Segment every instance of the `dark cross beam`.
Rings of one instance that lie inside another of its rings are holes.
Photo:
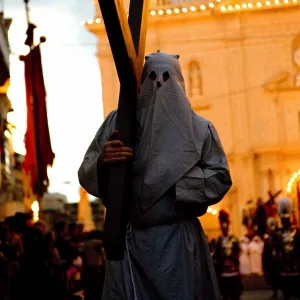
[[[116,129],[119,131],[118,137],[125,145],[133,147],[135,138],[136,118],[136,110],[137,94],[140,87],[141,75],[144,59],[145,46],[147,26],[147,22],[149,11],[149,0],[131,0],[128,21],[122,0],[99,0],[100,6],[116,67],[121,87],[118,108],[118,112]],[[111,166],[109,170],[109,182],[104,203],[106,207],[106,217],[104,229],[106,239],[104,245],[108,260],[122,260],[124,255],[125,237],[129,203],[132,199],[132,178],[131,174],[132,166],[132,162],[126,162],[120,164]]]

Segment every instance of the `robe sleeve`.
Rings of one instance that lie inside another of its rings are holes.
[[[217,133],[214,127],[210,122],[208,124],[202,148],[200,161],[176,183],[176,197],[175,201],[178,207],[187,214],[201,216],[206,213],[208,206],[215,204],[223,198],[230,188],[232,184],[226,157]]]
[[[200,167],[203,173],[203,197],[202,201],[207,205],[211,205],[215,204],[221,200],[225,195],[228,191],[232,185],[227,159],[222,146],[218,135],[216,130],[213,125],[209,123],[207,132],[205,140],[203,146],[201,155],[201,159],[197,166]]]
[[[104,190],[108,177],[107,170],[99,165],[98,161],[100,156],[102,153],[105,144],[115,129],[116,111],[109,114],[104,122],[96,134],[85,155],[82,163],[79,169],[78,174],[79,182],[82,187],[90,194],[96,197],[101,198],[105,192]]]

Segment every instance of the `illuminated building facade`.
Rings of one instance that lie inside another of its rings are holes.
[[[282,194],[290,193],[295,197],[288,185],[292,175],[300,169],[300,31],[299,27],[300,13],[300,0],[268,0],[258,1],[220,0],[212,2],[193,0],[155,0],[150,5],[146,53],[155,52],[159,50],[171,53],[179,53],[188,96],[195,111],[213,122],[219,133],[229,160],[233,181],[233,187],[223,201],[218,205],[210,209],[210,213],[203,218],[203,225],[211,235],[215,235],[218,225],[215,219],[220,208],[227,208],[231,215],[233,231],[239,235],[243,233],[242,221],[242,211],[247,201],[261,197],[267,200],[269,190],[275,192],[282,189]],[[117,107],[118,95],[118,79],[100,11],[98,1],[95,1],[95,18],[85,21],[86,28],[98,37],[97,54],[101,71],[104,111],[105,115]]]

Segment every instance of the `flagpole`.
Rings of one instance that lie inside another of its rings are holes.
[[[41,157],[39,149],[40,142],[39,139],[39,133],[37,123],[38,125],[38,117],[36,113],[37,109],[37,99],[35,81],[35,68],[33,59],[33,55],[30,56],[31,72],[31,89],[32,93],[31,98],[31,104],[32,114],[34,117],[34,130],[35,150],[36,166],[37,178],[37,182],[36,191],[33,191],[37,198],[38,203],[42,202],[41,201],[44,190],[43,187],[43,181],[41,184],[40,181],[42,176],[41,167]],[[27,24],[28,25],[26,33],[27,34],[27,38],[24,45],[28,45],[30,49],[30,55],[34,47],[34,30],[37,26],[30,22],[30,17],[29,0],[24,0]],[[45,37],[40,37],[40,44],[46,41]]]

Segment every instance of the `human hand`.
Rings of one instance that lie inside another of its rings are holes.
[[[117,138],[118,131],[116,129],[111,136],[108,142],[104,145],[104,149],[102,154],[100,158],[100,163],[112,163],[124,161],[132,157],[132,148],[128,147],[125,147],[123,143],[119,140]]]

